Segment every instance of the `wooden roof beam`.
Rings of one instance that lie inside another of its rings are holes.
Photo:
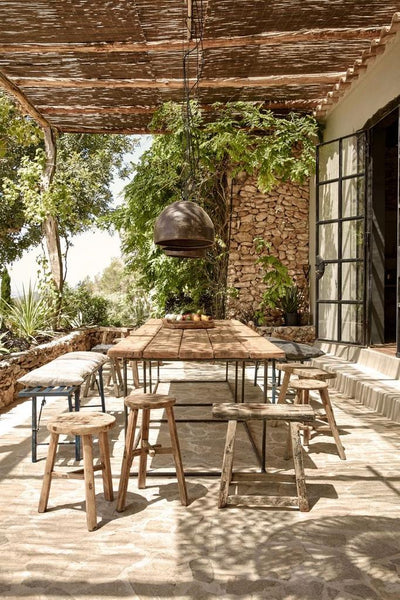
[[[14,82],[19,86],[29,88],[53,89],[57,88],[84,89],[102,88],[107,89],[125,88],[142,89],[183,89],[184,79],[103,79],[53,78],[47,77],[39,78],[17,77]],[[258,87],[263,88],[288,85],[327,84],[337,81],[346,72],[329,72],[327,73],[295,74],[242,78],[233,77],[229,78],[204,78],[199,81],[199,88],[240,88],[247,87],[254,88]],[[194,84],[196,80],[192,79],[188,82]]]
[[[34,105],[30,102],[22,91],[8,78],[0,72],[0,86],[7,92],[15,98],[20,106],[24,112],[33,118],[38,124],[44,128],[50,128],[52,127],[48,120],[38,111]]]
[[[45,106],[41,105],[40,109],[43,114],[50,115],[101,115],[103,114],[130,115],[151,114],[161,107],[159,105],[147,106],[113,106],[107,107],[101,106]],[[308,100],[298,100],[279,102],[272,102],[260,103],[261,108],[266,110],[273,109],[303,109],[305,110],[312,109],[323,100],[320,98]],[[210,111],[214,110],[218,111],[218,107],[214,108],[212,104],[204,104],[199,107],[205,111]]]
[[[286,43],[294,43],[326,41],[359,40],[370,40],[379,35],[382,29],[381,27],[366,27],[362,28],[336,28],[305,30],[289,32],[274,32],[257,35],[211,38],[202,40],[203,49],[224,48],[234,47],[274,45]],[[26,43],[0,44],[0,53],[5,55],[20,53],[28,54],[69,53],[97,53],[128,52],[135,53],[169,51],[182,51],[183,47],[195,46],[196,40],[172,40],[151,42],[112,42],[90,43]]]

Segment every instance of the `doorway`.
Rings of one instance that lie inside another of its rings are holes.
[[[397,267],[398,227],[398,181],[399,177],[398,158],[398,140],[399,136],[398,117],[398,110],[395,110],[373,127],[370,131],[371,200],[371,268],[370,317],[370,344],[388,344],[396,342],[396,315],[397,311],[396,292],[398,278]]]

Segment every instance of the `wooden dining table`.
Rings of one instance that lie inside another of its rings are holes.
[[[248,363],[274,363],[276,359],[285,359],[285,352],[250,328],[237,320],[214,320],[212,328],[190,329],[166,327],[162,319],[149,319],[145,324],[133,331],[125,338],[109,349],[108,354],[112,359],[123,359],[125,363],[129,361],[199,361],[212,362],[219,361],[235,363],[236,365]]]
[[[245,370],[248,363],[264,365],[263,388],[264,402],[266,402],[268,390],[272,391],[270,400],[275,403],[276,393],[275,363],[276,359],[285,359],[285,352],[250,328],[237,320],[214,320],[211,328],[188,329],[168,327],[162,319],[151,319],[107,350],[110,358],[123,360],[124,395],[127,396],[127,364],[131,361],[143,361],[143,380],[144,392],[153,390],[152,363],[175,361],[192,361],[209,363],[222,362],[226,363],[226,372],[225,381],[229,383],[228,369],[233,365],[234,369],[234,383],[231,391],[235,402],[245,402]],[[265,465],[265,430],[262,443],[263,457],[258,456],[260,464]],[[271,387],[268,387],[268,364],[272,367]],[[239,371],[241,371],[241,391],[239,387]],[[157,368],[157,383],[159,380],[159,368]]]

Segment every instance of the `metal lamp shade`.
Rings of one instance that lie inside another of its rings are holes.
[[[198,205],[190,201],[177,201],[165,208],[156,220],[154,228],[154,242],[158,245],[171,251],[176,250],[182,251],[186,249],[191,250],[205,248],[212,246],[214,242],[214,227],[210,218],[204,210]]]
[[[168,256],[179,258],[204,258],[206,255],[206,248],[186,249],[166,247],[165,249],[163,246],[164,253]]]

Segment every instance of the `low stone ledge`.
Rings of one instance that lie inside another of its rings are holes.
[[[46,343],[33,347],[26,351],[6,355],[0,363],[0,409],[8,406],[18,399],[18,391],[22,388],[16,381],[21,377],[28,372],[45,364],[63,354],[74,351],[85,350],[89,350],[96,344],[100,342],[105,343],[110,343],[117,337],[125,337],[128,333],[128,328],[103,327],[88,327],[75,331]]]
[[[264,337],[275,337],[290,341],[298,342],[299,343],[314,344],[316,337],[315,326],[311,325],[303,326],[270,326],[266,327],[260,326],[256,326],[251,321],[247,324]]]

